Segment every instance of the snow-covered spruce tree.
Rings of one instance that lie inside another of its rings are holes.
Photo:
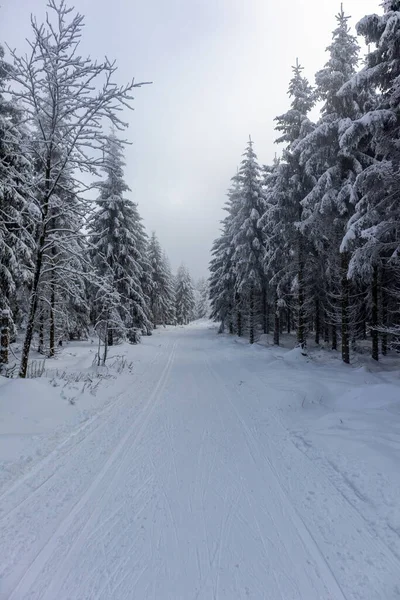
[[[229,320],[229,331],[232,335],[234,331],[233,319],[234,303],[234,275],[232,267],[231,258],[233,251],[233,247],[230,242],[229,227],[225,219],[220,237],[214,241],[211,251],[212,257],[209,268],[210,272],[209,282],[211,310],[211,318],[222,323],[219,332],[224,333],[226,321]]]
[[[26,375],[38,304],[38,292],[42,273],[44,252],[47,246],[51,199],[62,175],[67,168],[74,178],[74,188],[81,203],[83,198],[80,193],[85,187],[79,176],[83,171],[92,172],[101,163],[106,137],[102,129],[104,119],[109,119],[118,129],[124,126],[117,112],[130,103],[132,90],[141,85],[131,82],[124,86],[118,86],[112,81],[117,66],[107,60],[101,63],[92,62],[90,58],[82,58],[79,53],[84,18],[79,14],[72,15],[72,9],[67,7],[63,0],[49,0],[46,22],[40,26],[34,17],[31,22],[33,38],[30,42],[31,52],[20,57],[15,51],[11,53],[14,61],[11,79],[14,85],[13,93],[18,100],[25,119],[31,126],[28,151],[40,166],[40,175],[34,179],[30,197],[35,206],[37,217],[37,242],[28,316],[20,370],[21,378]]]
[[[285,278],[281,278],[286,266],[284,248],[282,244],[281,230],[275,226],[280,217],[277,211],[283,199],[278,200],[278,195],[284,192],[277,187],[278,170],[280,162],[276,157],[271,167],[264,166],[263,173],[263,187],[265,202],[265,209],[263,214],[259,221],[259,225],[262,229],[265,247],[264,266],[265,273],[268,283],[268,300],[273,304],[274,322],[274,344],[279,345],[281,325],[281,319],[282,307],[286,308],[287,317],[289,320],[289,333],[290,331],[290,312],[288,309],[289,303],[288,298],[290,294],[290,289],[285,288]],[[268,309],[267,318],[266,334],[270,332],[270,312]]]
[[[144,320],[139,304],[136,309],[133,304],[132,320],[134,327],[139,328],[143,334],[150,336],[152,333],[152,319],[150,303],[150,297],[152,288],[151,271],[151,266],[148,257],[148,249],[149,239],[143,223],[143,219],[140,215],[137,203],[132,203],[132,209],[134,217],[133,221],[135,226],[134,234],[137,241],[138,263],[141,268],[142,274],[140,281],[141,285],[143,300]]]
[[[100,281],[100,291],[96,293],[98,304],[94,311],[97,321],[105,324],[108,345],[113,345],[115,336],[125,336],[128,329],[139,328],[147,333],[152,328],[148,318],[148,308],[142,286],[144,257],[142,252],[146,250],[144,246],[143,229],[136,205],[124,195],[130,189],[124,180],[123,169],[124,165],[122,145],[113,132],[109,138],[106,146],[103,170],[106,176],[105,180],[97,184],[100,192],[95,209],[88,223],[89,239],[89,251],[97,276]],[[106,293],[100,292],[106,283]]]
[[[196,305],[195,310],[195,315],[196,319],[203,319],[209,317],[209,304],[208,300],[209,294],[209,288],[208,281],[204,278],[200,278],[196,285],[197,297]]]
[[[238,173],[238,180],[240,187],[240,197],[235,215],[232,221],[232,241],[234,249],[232,260],[234,264],[236,279],[235,283],[237,294],[248,303],[249,326],[249,343],[254,343],[257,320],[257,306],[266,288],[264,268],[265,250],[264,240],[259,221],[265,210],[265,202],[262,189],[261,172],[253,147],[253,143],[250,138]]]
[[[350,154],[356,152],[362,153],[369,164],[358,176],[353,187],[356,200],[355,213],[349,221],[348,230],[343,240],[341,251],[351,253],[348,276],[369,285],[370,291],[372,343],[372,356],[377,361],[379,357],[379,330],[382,334],[382,352],[387,353],[387,333],[391,333],[395,339],[400,337],[400,235],[399,231],[400,211],[398,199],[400,192],[400,33],[400,2],[396,0],[386,0],[383,4],[385,13],[380,16],[375,14],[364,17],[357,25],[358,34],[364,36],[366,43],[375,47],[368,54],[364,68],[342,87],[339,96],[345,99],[355,95],[376,93],[374,105],[360,117],[354,119],[342,133],[340,142],[344,152]]]
[[[309,312],[310,295],[307,291],[313,276],[309,258],[310,251],[307,240],[296,225],[302,218],[303,208],[301,202],[312,187],[313,179],[299,162],[299,154],[296,150],[298,143],[314,128],[307,115],[315,103],[315,96],[309,83],[302,73],[303,69],[297,61],[289,87],[289,95],[292,99],[290,111],[276,118],[276,130],[282,134],[275,142],[287,144],[277,168],[273,193],[277,198],[270,216],[272,220],[271,228],[280,234],[280,249],[283,268],[274,275],[274,285],[289,290],[292,303],[288,305],[291,311],[297,313],[297,342],[303,349],[306,345],[307,330],[306,323]],[[285,298],[289,302],[289,295]]]
[[[29,186],[32,175],[31,163],[25,155],[26,132],[22,125],[22,115],[15,102],[5,99],[4,92],[8,81],[12,75],[12,67],[4,61],[4,51],[0,45],[0,258],[0,311],[7,311],[12,330],[16,321],[20,321],[25,315],[21,314],[22,300],[21,294],[25,294],[31,279],[32,257],[34,245],[33,229],[28,209],[29,205]]]
[[[355,308],[352,298],[355,294],[347,275],[350,256],[347,250],[340,251],[340,245],[349,219],[354,211],[354,201],[353,188],[357,174],[363,169],[362,158],[359,152],[348,152],[340,146],[340,135],[349,122],[362,115],[363,95],[338,96],[338,92],[342,87],[355,73],[359,58],[359,48],[356,38],[351,34],[348,24],[349,17],[345,15],[342,8],[337,17],[337,26],[333,33],[333,41],[327,49],[329,53],[329,59],[324,68],[316,74],[316,97],[323,102],[320,119],[314,129],[297,145],[296,152],[300,154],[300,162],[307,172],[315,175],[316,181],[312,189],[302,202],[303,210],[300,231],[306,235],[313,249],[313,259],[316,274],[314,291],[318,329],[320,320],[319,311],[322,304],[326,319],[333,329],[332,333],[333,345],[336,345],[336,327],[341,326],[342,359],[346,363],[350,363],[350,347],[351,329]]]
[[[235,287],[236,278],[233,260],[234,247],[233,244],[233,231],[232,224],[239,205],[240,195],[240,185],[237,174],[232,179],[232,185],[228,192],[228,200],[224,206],[224,210],[228,213],[221,223],[222,227],[220,237],[215,240],[211,251],[212,257],[209,268],[210,272],[209,283],[209,295],[211,307],[211,318],[221,322],[220,330],[221,334],[225,330],[225,325],[228,321],[229,331],[232,335],[235,330],[234,318],[236,313],[238,327],[236,331],[240,337],[241,333],[241,309],[239,305],[239,299]]]
[[[150,267],[151,280],[150,301],[150,306],[154,328],[158,325],[165,325],[172,322],[173,315],[174,293],[172,276],[155,232],[153,232],[150,238],[148,246],[148,260]]]
[[[166,319],[166,324],[176,324],[175,304],[176,306],[175,297],[175,278],[172,272],[169,259],[165,251],[163,251],[163,257],[164,269],[170,282],[170,296],[169,301],[167,306]]]
[[[187,325],[194,317],[194,313],[195,303],[193,285],[189,272],[185,265],[181,265],[177,272],[175,286],[175,296],[176,318],[178,325]]]

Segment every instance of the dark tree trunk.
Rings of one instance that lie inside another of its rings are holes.
[[[316,298],[315,303],[315,342],[318,346],[320,342],[321,325],[320,314],[320,303],[319,298]]]
[[[55,287],[54,280],[51,284],[51,289],[50,312],[50,316],[49,345],[49,357],[54,357],[55,353],[55,333],[56,329],[55,318],[55,306],[56,302]]]
[[[8,364],[9,360],[9,353],[10,331],[10,315],[8,310],[4,309],[1,313],[0,326],[0,364]]]
[[[233,324],[232,319],[230,319],[229,324],[229,332],[232,336],[234,332],[234,328]]]
[[[266,334],[268,333],[268,320],[267,313],[268,309],[267,300],[267,290],[265,286],[263,287],[262,296],[262,302],[263,322],[263,333]]]
[[[27,325],[23,347],[19,373],[19,377],[25,378],[27,373],[29,356],[33,336],[35,320],[38,303],[38,291],[43,263],[43,256],[47,235],[47,219],[49,210],[50,194],[51,158],[53,149],[51,143],[50,145],[47,158],[45,174],[45,200],[42,207],[42,226],[37,245],[36,258],[29,305]]]
[[[287,330],[288,334],[291,334],[291,320],[292,318],[291,311],[288,307],[287,312]]]
[[[360,332],[359,334],[362,339],[365,340],[367,339],[367,313],[366,302],[363,300],[361,308],[360,321],[361,321],[360,326]]]
[[[108,320],[106,324],[106,329],[104,339],[104,348],[102,362],[103,367],[106,363],[107,356],[108,352],[109,329],[109,325]]]
[[[250,344],[254,344],[254,331],[255,325],[254,304],[254,291],[253,286],[250,291],[249,313],[249,340]]]
[[[324,313],[324,342],[327,344],[329,344],[330,338],[329,326],[327,320],[327,315],[328,314]]]
[[[38,301],[38,287],[42,268],[43,256],[43,249],[46,237],[44,231],[39,240],[37,255],[30,299],[26,332],[23,346],[21,362],[20,366],[19,377],[25,378],[27,373],[29,354],[33,336],[34,326],[35,319]]]
[[[337,350],[338,343],[337,336],[337,330],[336,325],[332,325],[332,350]]]
[[[341,268],[342,272],[341,285],[341,322],[342,344],[342,359],[345,364],[350,364],[350,337],[349,314],[349,286],[348,273],[349,257],[347,252],[343,252],[341,255]]]
[[[44,316],[43,311],[41,311],[39,319],[39,335],[38,352],[41,354],[45,353],[44,352]]]
[[[304,278],[304,262],[302,245],[302,241],[300,238],[299,245],[298,275],[298,313],[297,336],[297,341],[301,348],[306,349],[305,323],[305,318],[304,307],[305,301]]]
[[[388,300],[386,290],[386,278],[382,273],[381,284],[381,302],[382,324],[383,328],[385,328],[382,334],[381,339],[381,347],[382,355],[386,357],[388,350],[388,335],[386,329],[388,325]]]
[[[279,346],[280,342],[280,310],[278,304],[278,300],[275,301],[274,322],[274,344],[278,346]]]
[[[237,313],[237,333],[238,337],[242,337],[242,317],[240,309]]]
[[[379,334],[378,330],[379,322],[379,289],[378,272],[378,268],[376,265],[374,268],[372,284],[372,299],[371,322],[372,350],[372,356],[373,360],[378,361],[379,359]]]
[[[159,316],[157,313],[157,311],[154,300],[152,302],[151,309],[153,316],[153,326],[154,330],[157,329],[157,324],[159,320]]]
[[[228,313],[229,319],[229,334],[232,335],[233,335],[234,331],[233,312],[233,308],[230,304]]]
[[[107,342],[108,346],[113,346],[114,339],[113,334],[113,330],[112,326],[109,325],[108,327],[107,334]]]

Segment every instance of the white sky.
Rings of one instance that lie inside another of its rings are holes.
[[[142,0],[75,0],[74,7],[86,16],[83,50],[94,58],[115,58],[119,66],[118,79],[121,84],[134,76],[137,81],[152,80],[154,84],[136,91],[135,112],[126,114],[130,124],[127,136],[132,142],[126,153],[126,177],[149,232],[155,229],[174,267],[184,260],[195,278],[206,275],[212,241],[218,234],[225,194],[250,134],[261,162],[270,162],[278,149],[274,144],[274,117],[286,111],[288,106],[287,90],[292,65],[298,57],[312,83],[315,73],[326,61],[325,48],[329,44],[340,2],[328,0]],[[29,35],[29,19],[31,11],[40,19],[45,13],[45,0],[2,0],[0,11],[0,42],[24,49],[24,39]],[[380,0],[347,0],[344,4],[345,13],[352,15],[354,24],[365,14],[380,12]]]

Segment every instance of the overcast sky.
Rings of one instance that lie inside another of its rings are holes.
[[[288,106],[287,90],[292,65],[298,57],[312,83],[315,73],[326,61],[325,48],[329,44],[340,2],[327,0],[75,0],[74,7],[86,16],[83,50],[94,58],[115,58],[119,66],[118,82],[122,83],[134,76],[137,81],[152,80],[154,85],[137,90],[133,112],[127,115],[130,126],[127,136],[132,142],[126,153],[126,179],[132,190],[132,198],[138,203],[148,231],[155,230],[175,269],[184,260],[194,277],[206,276],[211,243],[218,234],[225,194],[250,134],[255,142],[255,149],[262,163],[269,163],[278,149],[274,144],[274,117],[286,111]],[[29,17],[32,11],[40,20],[45,13],[46,0],[0,0],[0,41],[23,50],[25,38],[30,35]],[[348,0],[343,4],[354,25],[365,14],[380,12],[380,0]]]

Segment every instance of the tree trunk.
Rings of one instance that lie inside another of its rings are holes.
[[[319,298],[316,298],[315,303],[315,342],[318,346],[320,342],[321,325],[320,314],[320,303]]]
[[[341,255],[341,268],[342,272],[341,287],[341,322],[342,344],[342,359],[345,364],[350,364],[350,356],[349,313],[349,286],[348,273],[349,257],[347,252],[343,252]]]
[[[371,323],[372,349],[372,356],[373,360],[378,361],[379,359],[379,334],[378,330],[379,322],[379,293],[378,272],[378,268],[376,265],[374,268],[372,286],[372,300]]]
[[[50,313],[50,322],[49,343],[50,341],[49,348],[49,356],[50,358],[55,356],[55,332],[56,328],[55,323],[55,305],[56,301],[55,288],[55,284],[52,280],[51,287]]]
[[[242,337],[242,317],[240,309],[237,313],[237,333],[238,337]]]
[[[297,339],[298,343],[303,350],[306,346],[305,327],[305,320],[304,307],[305,301],[304,278],[304,262],[302,244],[301,237],[299,243],[298,275],[298,318],[297,335]]]
[[[23,347],[19,373],[19,377],[25,378],[27,373],[29,356],[33,336],[35,320],[38,303],[38,289],[43,263],[43,256],[47,235],[47,220],[49,209],[50,193],[51,160],[53,149],[50,143],[46,162],[45,177],[45,199],[42,206],[42,226],[38,241],[34,273],[30,298],[27,325]]]
[[[382,334],[381,339],[381,347],[382,355],[385,356],[387,355],[388,347],[388,335],[386,329],[388,325],[388,300],[386,290],[386,278],[382,273],[381,282],[381,305],[382,321],[382,325],[385,329]]]
[[[254,288],[252,287],[250,291],[250,296],[249,317],[249,340],[250,344],[254,344],[254,292]]]
[[[324,311],[324,342],[327,344],[329,344],[330,338],[329,326],[327,322],[327,315]]]
[[[9,325],[10,323],[10,315],[9,310],[5,309],[1,311],[0,334],[0,364],[8,364],[9,360],[9,353],[10,331]]]
[[[45,241],[45,233],[43,232],[39,240],[39,245],[36,259],[34,275],[32,286],[28,315],[27,325],[23,347],[19,375],[20,378],[25,378],[27,373],[29,354],[33,336],[34,326],[35,319],[38,301],[38,287],[42,268],[43,256],[43,249]]]
[[[103,367],[106,363],[107,356],[108,350],[109,330],[109,325],[108,320],[106,324],[106,329],[104,339],[104,349],[102,363]]]
[[[44,352],[44,317],[43,312],[40,313],[39,322],[39,335],[38,352],[41,354],[45,353]]]
[[[364,299],[362,302],[361,308],[360,321],[361,321],[359,334],[362,339],[365,340],[367,339],[367,312],[366,303]]]
[[[267,313],[268,309],[267,302],[267,291],[264,285],[262,293],[262,301],[263,321],[263,333],[266,334],[268,333],[268,320]]]
[[[159,320],[156,307],[155,304],[154,300],[152,303],[151,311],[152,309],[153,319],[153,327],[155,331],[157,328],[157,323]]]
[[[332,350],[337,350],[338,341],[337,338],[337,329],[336,325],[332,325]]]
[[[287,310],[287,332],[290,336],[291,332],[291,320],[292,316],[291,315],[291,311],[289,307]]]
[[[107,332],[107,342],[108,346],[113,346],[113,330],[112,326],[108,325]]]
[[[280,311],[278,303],[278,302],[277,298],[275,301],[275,305],[274,326],[274,345],[275,345],[279,346],[280,342]]]
[[[233,309],[232,305],[229,305],[228,313],[229,321],[229,334],[233,336],[234,330],[233,313]]]

